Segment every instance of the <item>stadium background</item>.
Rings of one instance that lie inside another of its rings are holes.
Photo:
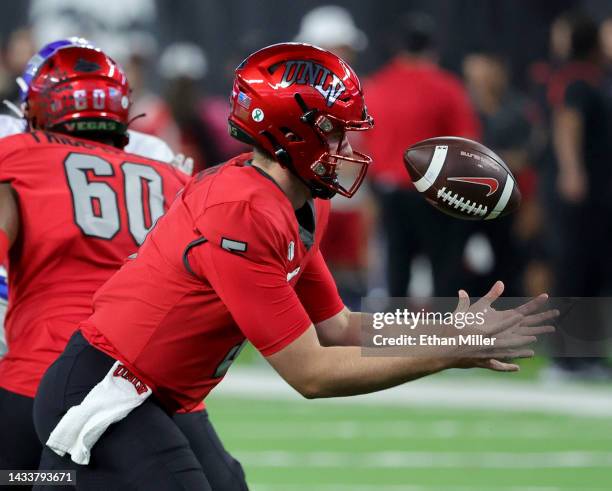
[[[227,447],[244,463],[253,491],[335,491],[526,490],[537,491],[610,489],[612,480],[612,389],[606,376],[583,380],[551,374],[549,361],[542,357],[523,363],[522,373],[511,376],[471,372],[449,373],[379,394],[338,401],[302,401],[266,365],[257,354],[247,348],[220,388],[209,399],[210,414]],[[290,3],[274,1],[154,0],[35,0],[0,4],[0,93],[9,100],[15,97],[13,81],[34,49],[49,40],[68,35],[85,35],[128,66],[130,77],[138,77],[136,95],[148,114],[149,127],[185,153],[194,148],[165,104],[174,104],[171,80],[187,76],[192,82],[190,89],[205,108],[197,116],[216,129],[222,121],[232,67],[251,51],[271,43],[295,39],[304,14],[325,2],[297,0]],[[357,54],[354,65],[365,79],[390,60],[391,34],[397,16],[411,10],[427,12],[435,19],[440,65],[463,77],[464,61],[472,52],[495,52],[508,69],[512,90],[525,100],[526,114],[539,103],[534,78],[540,63],[550,61],[550,25],[559,14],[578,7],[600,23],[612,14],[611,1],[443,0],[434,1],[364,0],[334,2],[350,11],[356,26],[368,37],[368,46]],[[385,293],[383,233],[375,227],[369,230],[364,262],[356,265],[365,279],[363,293],[381,295]],[[550,177],[540,165],[543,152],[533,148],[534,134],[550,132],[546,118],[526,117],[530,130],[524,143],[529,155],[529,169],[545,184]],[[195,149],[209,162],[235,148],[222,141],[214,128],[206,145]],[[481,241],[471,245],[472,274],[484,263],[495,261],[495,251]],[[410,291],[417,294],[432,292],[427,266],[417,260]],[[542,185],[533,192],[533,216],[548,199]],[[545,273],[526,278],[528,284],[556,272],[550,263]],[[523,247],[526,261],[547,256]],[[406,83],[392,96],[401,98],[411,88]],[[536,220],[534,234],[545,236],[544,225]],[[376,208],[375,196],[359,206]],[[525,286],[517,287],[520,294],[530,293]]]

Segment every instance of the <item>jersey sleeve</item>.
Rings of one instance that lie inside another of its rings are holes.
[[[245,336],[264,356],[272,355],[287,346],[303,333],[312,323],[294,290],[287,281],[287,267],[280,251],[284,251],[282,236],[266,216],[251,209],[247,201],[216,205],[208,209],[196,221],[196,226],[207,242],[192,249],[189,255],[189,263],[195,274],[208,281],[222,301]]]
[[[316,324],[332,317],[337,314],[344,308],[344,304],[339,294],[334,280],[329,270],[320,249],[308,263],[296,285],[295,290],[311,321]]]

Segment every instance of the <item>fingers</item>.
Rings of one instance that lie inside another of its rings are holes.
[[[486,329],[488,335],[493,335],[501,332],[510,329],[514,330],[519,328],[523,319],[523,315],[516,313],[509,315],[502,318],[496,323],[491,326],[487,326]]]
[[[518,312],[524,315],[527,315],[537,311],[538,309],[548,301],[548,294],[544,293],[541,294],[515,309]]]
[[[494,350],[489,353],[489,357],[497,359],[511,359],[530,358],[534,356],[535,354],[534,350],[530,349],[509,349],[507,350]]]
[[[494,345],[496,350],[497,349],[520,348],[536,342],[537,338],[534,336],[523,336],[519,335],[506,338],[496,339]]]
[[[545,321],[553,319],[559,316],[560,311],[556,309],[552,309],[538,314],[526,315],[523,321],[522,320],[522,325],[527,326],[534,326],[540,324]]]
[[[501,296],[504,290],[504,285],[502,281],[497,281],[492,287],[487,294],[486,294],[476,303],[480,306],[484,307],[488,307],[496,300]]]
[[[469,358],[478,359],[497,359],[508,360],[522,358],[532,358],[535,354],[533,349],[517,347],[518,348],[499,348],[495,347],[490,349],[484,350],[470,354]]]
[[[456,312],[465,312],[469,309],[470,305],[470,298],[468,294],[465,290],[459,290],[458,295],[458,302],[456,310]]]
[[[504,372],[516,372],[520,370],[520,368],[517,364],[507,363],[494,359],[486,359],[480,367],[495,371]]]
[[[521,324],[521,325],[516,328],[512,330],[512,334],[520,335],[525,336],[535,336],[543,334],[552,333],[556,330],[555,326],[550,325],[534,326],[525,326]]]

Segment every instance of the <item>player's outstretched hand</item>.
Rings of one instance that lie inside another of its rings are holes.
[[[456,312],[470,312],[480,315],[483,323],[463,329],[461,334],[476,334],[491,339],[492,345],[478,344],[463,347],[457,363],[457,368],[470,368],[477,367],[506,372],[519,370],[519,365],[506,361],[512,359],[533,357],[534,351],[528,346],[537,341],[537,335],[554,332],[554,326],[549,323],[560,313],[556,309],[541,311],[548,300],[548,294],[542,294],[515,308],[506,310],[497,310],[490,305],[501,296],[504,290],[504,284],[498,280],[486,295],[471,305],[469,295],[463,289],[459,293],[459,299]]]

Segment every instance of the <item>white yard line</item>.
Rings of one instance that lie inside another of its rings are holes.
[[[573,384],[547,385],[532,382],[502,381],[458,377],[438,379],[434,378],[420,380],[392,389],[372,394],[346,398],[329,399],[323,403],[336,404],[392,405],[414,407],[435,407],[484,410],[503,410],[519,412],[539,412],[578,416],[605,417],[612,418],[612,391],[608,386],[588,387]],[[294,400],[309,404],[276,374],[268,370],[257,368],[240,368],[234,367],[226,378],[214,392],[214,396],[221,395],[266,400]]]
[[[287,467],[310,468],[366,468],[389,469],[423,468],[448,469],[452,468],[469,469],[533,469],[556,468],[612,468],[612,452],[598,452],[580,451],[528,453],[496,452],[418,452],[390,451],[363,453],[336,451],[294,452],[280,451],[235,451],[236,455],[243,465],[254,467],[282,468]]]
[[[445,420],[415,423],[407,419],[396,420],[367,421],[356,419],[348,419],[311,422],[307,425],[301,425],[291,421],[281,421],[263,425],[254,426],[252,421],[235,421],[224,429],[225,438],[234,436],[243,440],[259,440],[263,439],[284,440],[306,439],[311,440],[350,440],[356,438],[371,440],[382,439],[386,440],[429,439],[445,439],[453,438],[491,440],[543,440],[549,441],[564,440],[575,441],[577,430],[583,439],[598,441],[610,441],[612,437],[612,428],[590,427],[586,429],[577,429],[573,427],[559,427],[558,423],[549,423],[535,424],[528,421],[500,427],[499,422],[493,425],[457,422]]]

